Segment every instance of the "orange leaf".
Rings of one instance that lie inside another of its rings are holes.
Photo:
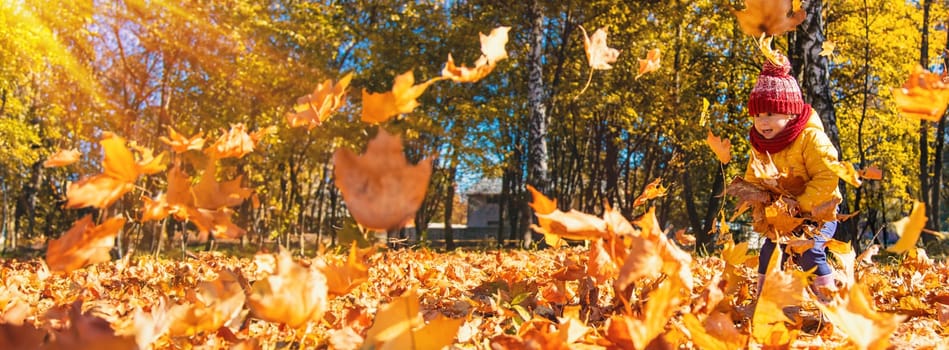
[[[755,309],[752,322],[752,335],[756,341],[766,346],[774,346],[787,345],[793,340],[784,323],[790,321],[782,311],[785,306],[799,305],[803,300],[803,293],[806,285],[804,272],[786,272],[780,269],[782,250],[775,249],[769,261],[768,270]]]
[[[253,193],[251,189],[241,187],[242,176],[226,182],[218,182],[215,175],[216,169],[214,163],[209,162],[200,180],[192,189],[194,196],[194,206],[198,208],[211,209],[217,209],[225,207],[234,207],[239,205]]]
[[[256,141],[247,133],[246,128],[241,122],[237,124],[232,124],[230,129],[222,134],[212,145],[204,151],[210,158],[217,159],[228,158],[232,157],[237,158],[241,158],[245,155],[254,151]]]
[[[332,79],[328,79],[316,87],[312,93],[298,98],[296,103],[293,108],[293,113],[287,114],[287,120],[291,127],[307,126],[309,130],[319,125],[329,118],[332,113],[339,109],[342,105],[345,94],[352,77],[352,73],[348,73],[333,86]]]
[[[419,311],[419,298],[414,291],[410,291],[379,308],[372,326],[368,329],[363,347],[377,349],[440,349],[452,344],[464,319],[448,319],[440,315],[435,319],[426,324]]]
[[[805,19],[806,13],[801,9],[792,9],[792,0],[745,0],[745,10],[740,11],[733,9],[732,11],[738,20],[740,28],[743,32],[756,38],[765,33],[773,36],[780,35],[792,30]],[[787,15],[793,11],[790,18]]]
[[[686,233],[686,229],[680,229],[675,232],[675,239],[680,245],[687,246],[692,245],[696,243],[696,239],[694,235],[688,234]]]
[[[706,141],[718,158],[722,164],[728,164],[731,159],[730,148],[731,150],[731,144],[730,139],[725,138],[724,140],[716,136],[710,131],[708,131],[708,135]]]
[[[634,206],[639,206],[644,204],[648,200],[664,196],[666,195],[667,188],[661,185],[662,178],[657,178],[652,182],[645,187],[643,191],[634,201]]]
[[[882,180],[883,176],[882,170],[873,165],[867,167],[858,171],[858,175],[862,178],[868,180]]]
[[[368,268],[362,261],[365,254],[361,252],[355,242],[354,242],[350,249],[350,253],[345,261],[340,261],[337,259],[330,259],[326,257],[318,261],[317,268],[323,272],[327,279],[328,293],[332,295],[339,296],[344,295],[368,280]],[[372,248],[368,251],[371,252]]]
[[[198,227],[199,233],[203,236],[212,231],[216,237],[236,239],[242,236],[247,232],[245,230],[237,226],[231,221],[230,217],[234,210],[226,207],[215,209],[196,208],[186,207],[185,212],[186,218]]]
[[[477,60],[474,68],[469,68],[465,65],[457,66],[455,64],[452,55],[449,53],[445,68],[442,71],[442,77],[450,79],[456,82],[466,82],[471,83],[476,82],[485,77],[495,68],[495,64],[490,64],[486,57],[484,56]]]
[[[607,46],[607,32],[603,27],[596,30],[592,37],[588,37],[584,28],[580,26],[582,32],[584,37],[584,47],[589,64],[592,69],[605,70],[613,68],[610,64],[615,62],[619,54],[618,50]]]
[[[162,142],[172,147],[173,152],[180,154],[192,150],[199,151],[203,149],[206,140],[203,137],[203,131],[189,138],[179,133],[170,126],[168,126],[168,137],[163,136],[159,137]]]
[[[307,268],[295,262],[288,251],[282,249],[277,258],[274,274],[253,283],[247,299],[247,305],[255,316],[266,321],[283,323],[294,329],[303,329],[308,322],[320,320],[327,309],[327,292],[326,277],[314,267]]]
[[[427,158],[413,166],[409,165],[405,157],[400,136],[393,136],[381,128],[375,138],[368,143],[365,154],[358,156],[348,149],[340,148],[333,155],[335,182],[342,194],[346,204],[354,219],[360,224],[370,229],[385,230],[399,228],[411,221],[424,199],[432,171],[432,158]]]
[[[887,248],[887,251],[895,253],[902,253],[916,247],[916,244],[927,221],[925,204],[918,201],[914,203],[912,211],[910,215],[901,219],[894,223],[896,231],[900,238],[895,244]]]
[[[48,168],[51,167],[57,167],[69,165],[74,163],[78,161],[81,155],[81,153],[76,149],[70,149],[68,150],[60,150],[48,157],[46,161],[44,161],[43,166]]]
[[[224,326],[231,325],[242,320],[241,313],[246,299],[245,294],[238,280],[238,276],[234,272],[227,270],[220,270],[217,279],[198,283],[192,302],[174,306],[169,310],[170,317],[174,320],[170,323],[169,334],[173,336],[194,336],[201,333],[216,331]]]
[[[888,342],[891,335],[905,318],[905,316],[879,312],[873,309],[874,302],[867,286],[857,282],[850,290],[849,294],[841,300],[838,296],[836,301],[827,304],[816,303],[824,315],[829,319],[836,329],[842,331],[858,349],[888,349]]]
[[[67,273],[87,265],[112,260],[109,252],[114,245],[114,239],[120,229],[124,226],[125,220],[119,216],[108,219],[100,225],[94,227],[91,215],[87,215],[79,220],[65,233],[60,238],[49,241],[46,256],[46,262],[51,271],[57,271]]]
[[[648,51],[646,59],[639,59],[639,69],[638,73],[635,78],[637,79],[641,76],[647,73],[655,71],[660,67],[660,60],[661,56],[659,48],[655,48]]]
[[[534,209],[535,213],[544,214],[549,214],[556,210],[557,210],[556,200],[552,200],[545,196],[534,188],[534,187],[528,184],[527,189],[532,193],[533,202],[527,204]],[[549,245],[556,248],[566,243],[560,236],[550,233],[543,233],[545,237],[545,242]],[[538,220],[538,226],[542,228],[550,226],[550,219],[544,218],[537,216]]]
[[[160,194],[155,199],[145,196],[140,197],[143,201],[141,222],[160,220],[168,216],[169,210],[167,203],[165,199],[165,194]]]
[[[507,57],[507,53],[504,47],[508,40],[508,32],[511,27],[500,27],[493,29],[489,36],[479,33],[481,44],[482,55],[475,63],[475,68],[469,68],[465,66],[456,66],[450,53],[445,67],[442,72],[442,77],[451,79],[456,82],[475,82],[485,77],[495,68],[496,62]]]
[[[419,104],[416,100],[438,78],[430,80],[418,85],[414,85],[415,79],[411,70],[396,77],[391,91],[383,93],[370,93],[364,89],[362,95],[362,105],[363,107],[361,121],[368,123],[380,123],[388,120],[392,117],[397,115],[411,112]]]
[[[919,119],[937,122],[942,118],[949,102],[949,86],[943,83],[939,75],[930,72],[922,67],[917,66],[912,74],[911,73],[903,87],[892,90],[894,101],[901,112],[905,115]]]
[[[826,166],[832,170],[837,176],[852,186],[859,187],[862,182],[857,171],[853,167],[851,163],[844,161],[834,161],[825,159],[824,161]]]
[[[678,295],[683,287],[676,278],[670,278],[649,294],[643,310],[639,317],[624,315],[614,316],[607,321],[605,338],[611,341],[618,348],[624,348],[645,349],[649,343],[658,336],[666,331],[665,328],[670,319],[682,302],[682,298]]]
[[[704,349],[721,350],[741,349],[747,348],[748,340],[748,336],[735,327],[734,323],[729,316],[720,312],[714,312],[706,318],[705,322],[700,322],[694,314],[690,313],[683,314],[682,321],[692,336],[692,340],[698,348]]]
[[[134,184],[122,181],[104,174],[100,174],[89,178],[87,178],[74,183],[69,184],[67,191],[67,199],[66,208],[80,208],[90,206],[98,208],[105,208],[109,206],[126,193],[134,189]]]
[[[835,239],[831,239],[825,243],[825,247],[832,252],[834,256],[843,268],[843,284],[849,288],[855,283],[855,270],[856,254],[853,250],[851,244],[839,241]]]
[[[577,240],[594,240],[603,237],[607,232],[607,227],[606,222],[595,216],[574,210],[565,213],[559,210],[555,210],[548,214],[534,213],[538,218],[538,223],[545,222],[546,226],[531,225],[535,231],[545,234],[552,234],[566,239]]]

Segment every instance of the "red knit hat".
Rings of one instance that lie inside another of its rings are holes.
[[[799,115],[804,107],[804,103],[800,89],[796,80],[789,73],[791,68],[788,59],[779,53],[777,60],[784,64],[778,65],[766,59],[757,82],[750,95],[748,103],[749,113],[754,116],[760,113],[775,113]]]

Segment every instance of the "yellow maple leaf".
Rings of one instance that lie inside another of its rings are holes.
[[[305,327],[308,322],[320,320],[327,309],[328,293],[327,280],[323,273],[313,267],[307,268],[294,261],[287,250],[281,250],[276,260],[274,274],[254,282],[247,299],[247,305],[255,316],[266,321],[283,323],[292,328],[297,329]]]
[[[124,225],[125,219],[119,216],[108,219],[100,225],[94,226],[91,215],[86,215],[75,223],[70,229],[59,238],[49,241],[46,253],[46,262],[51,271],[56,271],[67,273],[88,265],[111,260],[110,251],[114,245],[115,237]]]
[[[803,301],[803,293],[806,285],[804,272],[786,272],[781,269],[782,253],[780,249],[775,249],[769,260],[768,270],[758,298],[752,321],[752,337],[758,342],[766,346],[780,346],[789,344],[795,336],[784,326],[785,321],[790,321],[783,311],[783,307],[798,305]]]
[[[441,78],[437,78],[429,80],[419,85],[415,85],[414,73],[410,70],[396,77],[391,91],[383,93],[371,93],[364,89],[362,93],[362,109],[361,120],[367,123],[380,123],[388,120],[397,115],[411,112],[419,104],[416,100],[432,83]]]
[[[192,150],[200,151],[204,148],[205,140],[203,137],[203,131],[189,138],[179,133],[172,127],[168,125],[168,136],[161,136],[159,139],[164,143],[172,147],[173,153],[182,153]]]
[[[828,304],[816,303],[825,316],[832,322],[835,328],[841,330],[858,349],[886,349],[891,335],[906,316],[878,312],[872,307],[873,301],[867,286],[858,283],[851,288],[849,293],[842,299],[836,296],[835,301]]]
[[[731,143],[730,139],[725,138],[725,139],[715,136],[709,129],[706,141],[722,164],[728,164],[731,159],[730,148],[731,150]]]
[[[824,159],[825,165],[835,173],[840,178],[852,186],[859,187],[862,182],[860,179],[859,173],[856,171],[851,163],[844,161],[837,161],[828,159]]]
[[[287,114],[287,120],[291,127],[307,126],[308,129],[312,129],[328,119],[332,113],[338,109],[343,105],[345,94],[352,77],[352,73],[348,73],[334,85],[331,79],[327,79],[321,84],[316,87],[312,93],[298,98],[296,103],[293,107],[293,113]]]
[[[887,248],[887,251],[895,253],[902,253],[916,247],[916,244],[927,221],[925,204],[917,201],[914,203],[912,211],[909,216],[903,218],[894,223],[897,235],[901,238],[895,244]]]
[[[588,37],[587,33],[584,28],[580,26],[583,36],[585,53],[591,68],[595,70],[605,70],[613,68],[610,64],[615,62],[619,54],[619,50],[607,46],[607,32],[604,28],[600,28],[595,31],[592,37]]]
[[[824,41],[822,45],[822,50],[819,54],[819,56],[821,56],[830,57],[834,55],[834,52],[836,48],[836,44],[832,41]]]
[[[375,349],[383,350],[390,349],[394,350],[409,349],[439,349],[452,344],[464,319],[449,319],[441,315],[426,324],[419,312],[418,295],[413,291],[409,291],[387,304],[381,307],[377,313],[372,326],[367,330],[365,346],[369,346]]]
[[[481,51],[488,61],[492,63],[500,61],[500,60],[508,57],[507,51],[504,47],[508,41],[508,33],[511,27],[505,26],[502,26],[495,28],[487,35],[480,33],[479,34],[481,45]]]
[[[833,255],[843,268],[843,275],[841,279],[846,287],[852,286],[855,282],[855,274],[856,254],[850,243],[839,241],[835,239],[831,239],[825,243],[825,247],[833,253]]]

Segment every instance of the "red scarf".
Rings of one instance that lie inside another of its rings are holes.
[[[787,148],[800,134],[805,128],[811,115],[811,105],[805,104],[800,114],[786,125],[786,127],[773,138],[767,139],[756,130],[752,124],[749,133],[751,142],[754,148],[759,152],[764,153],[775,154]]]

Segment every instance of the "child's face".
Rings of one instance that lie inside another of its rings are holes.
[[[770,139],[774,137],[779,133],[784,130],[788,123],[796,117],[796,115],[773,113],[760,113],[754,116],[754,127],[759,133],[767,139]]]

